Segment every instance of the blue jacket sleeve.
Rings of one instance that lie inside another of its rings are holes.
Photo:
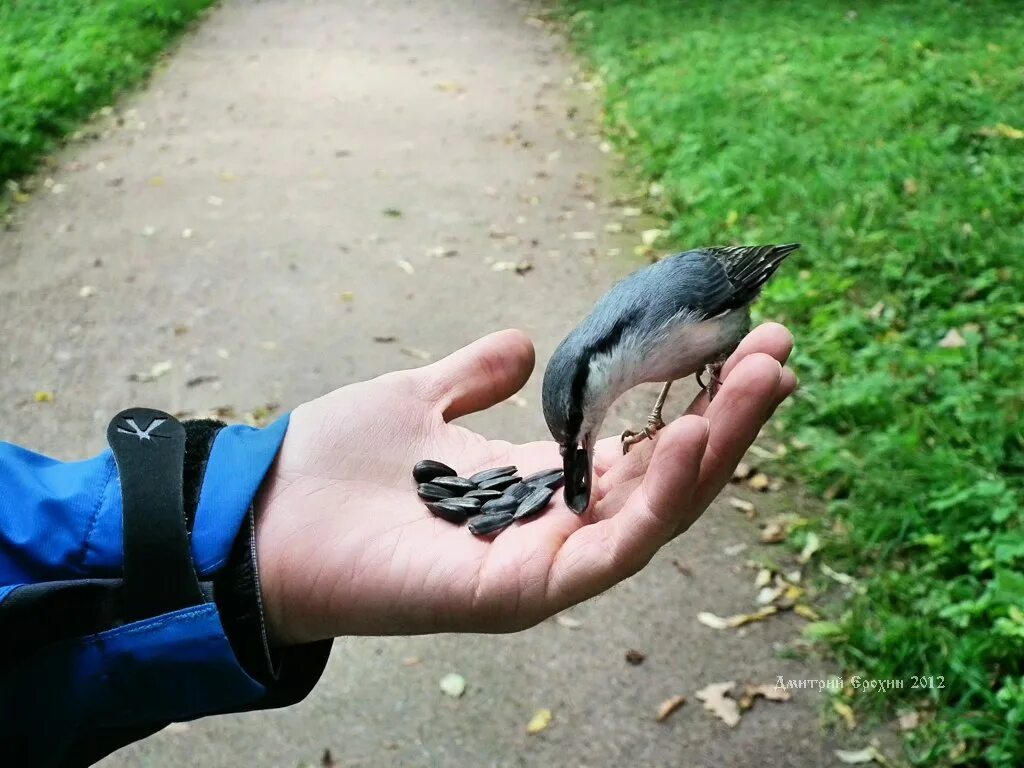
[[[192,561],[204,598],[200,604],[133,622],[124,619],[121,603],[123,542],[121,482],[110,450],[83,462],[64,463],[0,442],[0,757],[21,758],[21,765],[86,765],[128,742],[175,722],[217,713],[284,705],[301,699],[321,675],[329,645],[272,652],[265,644],[254,542],[253,498],[275,457],[288,425],[286,417],[263,429],[207,423],[189,431],[185,457],[185,512]]]

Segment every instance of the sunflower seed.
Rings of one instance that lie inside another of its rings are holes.
[[[506,513],[483,514],[470,518],[468,525],[470,532],[476,535],[484,535],[500,531],[512,524],[513,520],[512,514],[505,512]]]
[[[502,490],[522,480],[517,474],[510,476],[504,476],[480,482],[477,487],[481,490]]]
[[[482,503],[480,499],[476,498],[457,497],[454,497],[443,500],[452,505],[471,510],[476,510],[481,508]]]
[[[480,509],[487,514],[501,512],[513,513],[519,506],[519,500],[506,496],[505,496],[485,502]]]
[[[540,487],[541,486],[555,489],[560,488],[564,481],[564,474],[563,470],[557,468],[535,473],[523,479],[524,484]]]
[[[436,516],[455,524],[463,524],[471,514],[475,511],[474,509],[452,503],[456,499],[448,499],[440,501],[426,503],[428,510]]]
[[[438,477],[454,476],[458,474],[454,469],[440,462],[432,460],[421,460],[413,467],[413,476],[416,481],[421,483],[430,481]]]
[[[551,498],[554,493],[554,489],[541,486],[537,488],[519,504],[514,514],[514,520],[521,520],[533,516],[547,506]]]
[[[455,476],[439,477],[431,481],[434,485],[451,490],[454,495],[462,495],[469,491],[476,490],[475,485],[465,478]]]
[[[510,486],[504,490],[504,494],[517,500],[521,501],[533,491],[533,487],[522,482],[518,482]]]
[[[475,473],[468,478],[470,482],[476,484],[499,477],[514,475],[517,470],[515,466],[510,466],[499,467]]]
[[[454,495],[453,491],[431,483],[423,483],[418,486],[417,491],[418,495],[422,498],[429,501],[435,501],[448,498]]]
[[[463,498],[478,498],[484,502],[501,497],[503,493],[499,490],[478,490],[467,492]]]

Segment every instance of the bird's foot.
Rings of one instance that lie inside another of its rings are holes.
[[[658,414],[649,419],[645,428],[638,432],[628,429],[622,432],[620,438],[624,456],[633,445],[648,439],[653,439],[656,433],[666,425]]]
[[[705,365],[704,371],[696,374],[696,380],[701,389],[707,392],[709,402],[711,402],[717,394],[721,386],[721,380],[720,376],[723,365],[721,362]],[[706,384],[702,379],[702,373],[707,373],[709,381]]]

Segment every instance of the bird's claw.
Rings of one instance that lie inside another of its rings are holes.
[[[696,381],[702,390],[708,393],[708,401],[711,402],[720,389],[721,383],[720,375],[722,368],[722,363],[709,364],[705,366],[704,370],[695,374]],[[702,373],[707,373],[709,377],[709,381],[705,383],[702,378]]]
[[[647,439],[653,439],[656,433],[665,426],[660,417],[656,419],[650,419],[644,429],[638,432],[629,429],[625,430],[621,433],[620,440],[624,456],[632,446]]]

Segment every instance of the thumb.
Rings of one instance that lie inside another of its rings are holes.
[[[424,377],[427,390],[442,412],[446,422],[474,412],[488,408],[508,398],[524,386],[533,370],[535,359],[535,352],[531,341],[522,331],[511,329],[494,333],[477,340],[437,362],[419,369],[416,374]]]

